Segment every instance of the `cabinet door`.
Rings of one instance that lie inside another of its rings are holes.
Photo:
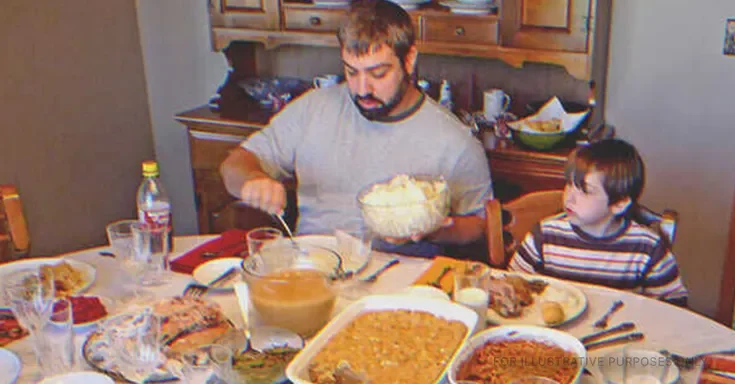
[[[588,36],[590,35],[592,22],[590,16],[594,14],[593,9],[596,0],[504,0],[502,11],[504,46],[558,51],[581,52],[588,52]]]
[[[278,30],[280,22],[279,17],[279,0],[209,0],[210,19],[213,28],[240,28],[253,29]]]

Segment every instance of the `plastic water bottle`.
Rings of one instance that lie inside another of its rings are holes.
[[[138,219],[139,221],[167,228],[169,233],[168,240],[169,252],[172,252],[172,238],[171,234],[172,224],[171,204],[168,196],[159,177],[159,171],[158,164],[154,161],[144,161],[142,165],[143,179],[137,191],[137,201]]]
[[[453,105],[451,89],[448,80],[445,79],[441,81],[439,99],[439,104],[443,106],[449,110],[449,111],[453,111]]]

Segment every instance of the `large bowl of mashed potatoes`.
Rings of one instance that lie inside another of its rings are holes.
[[[363,218],[367,226],[377,234],[385,238],[406,238],[428,234],[440,228],[449,212],[450,193],[446,180],[441,176],[409,175],[402,174],[394,177],[389,180],[372,184],[360,191],[357,198]]]

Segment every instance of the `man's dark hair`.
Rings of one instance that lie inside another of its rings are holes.
[[[407,55],[410,49],[415,43],[415,33],[410,16],[402,7],[388,0],[356,0],[351,3],[349,11],[337,34],[341,49],[357,56],[364,55],[373,51],[384,45],[392,49],[401,63],[405,65]]]

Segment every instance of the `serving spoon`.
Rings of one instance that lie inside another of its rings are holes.
[[[300,248],[295,240],[292,232],[289,226],[285,221],[281,215],[276,214],[272,214],[280,223],[283,228],[285,229],[286,233],[290,240],[293,246],[297,248]]]

